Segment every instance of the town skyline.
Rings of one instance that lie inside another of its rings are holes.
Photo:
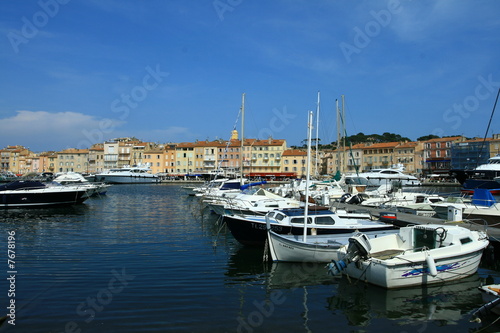
[[[22,146],[9,146],[0,150],[0,171],[17,173],[36,172],[65,172],[98,173],[107,170],[144,164],[150,166],[152,173],[175,175],[198,173],[209,174],[217,170],[233,170],[242,169],[244,173],[255,176],[284,176],[289,177],[302,176],[306,173],[307,150],[287,146],[286,140],[269,138],[265,140],[249,139],[239,140],[237,131],[233,130],[230,140],[201,141],[163,144],[136,141],[136,138],[124,138],[97,144],[88,149],[71,148],[55,152],[34,153]],[[468,139],[462,136],[439,138],[433,138],[423,141],[369,142],[342,146],[337,149],[317,149],[310,158],[312,174],[330,174],[352,172],[381,168],[402,167],[410,174],[438,173],[445,174],[453,168],[470,169],[487,162],[488,158],[500,153],[500,134],[494,134],[491,138],[481,139]]]

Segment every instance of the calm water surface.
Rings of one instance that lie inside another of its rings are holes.
[[[263,263],[263,250],[240,246],[212,213],[202,209],[198,198],[188,196],[189,191],[179,185],[162,184],[158,185],[123,185],[111,187],[106,196],[87,200],[84,204],[68,208],[0,211],[1,262],[0,305],[5,310],[12,298],[16,301],[15,326],[5,323],[0,327],[0,332],[438,332],[492,332],[500,330],[500,324],[492,323],[497,317],[486,318],[482,323],[470,322],[471,313],[484,303],[477,287],[486,281],[500,283],[500,274],[496,264],[485,260],[478,273],[457,283],[440,286],[389,291],[360,282],[328,276],[324,265],[286,264]],[[7,246],[8,232],[15,231],[15,297],[6,297],[10,286],[7,262]]]

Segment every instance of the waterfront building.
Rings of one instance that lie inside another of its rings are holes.
[[[90,149],[89,147],[88,160],[88,168],[85,173],[93,174],[103,173],[105,167],[104,162],[104,145],[102,144],[94,144]]]
[[[395,155],[395,150],[399,143],[400,142],[387,142],[385,143],[376,143],[368,144],[363,147],[363,171],[367,171],[373,169],[380,169],[389,168],[393,166],[396,162]]]
[[[487,164],[489,158],[500,154],[500,134],[495,134],[490,138],[477,138],[453,143],[451,147],[451,169],[471,170],[482,164]]]
[[[425,141],[424,142],[424,149],[423,153],[424,163],[424,174],[432,174],[447,175],[451,167],[451,148],[454,143],[462,142],[466,140],[466,138],[462,136],[453,136],[455,137],[437,138]]]
[[[225,173],[227,175],[239,176],[241,173],[241,142],[238,137],[233,135],[232,139],[228,141],[222,141],[218,147],[218,165]]]
[[[119,143],[115,141],[107,141],[109,142],[104,142],[103,150],[104,164],[104,169],[107,170],[113,169],[118,167],[118,151]]]
[[[357,144],[350,147],[341,148],[341,147],[334,150],[325,156],[327,160],[326,163],[327,167],[326,172],[330,175],[335,175],[338,171],[342,174],[349,173],[354,173],[363,169],[363,149],[365,146],[365,144]]]
[[[194,169],[196,174],[208,174],[213,173],[221,167],[220,162],[223,157],[219,158],[220,153],[222,154],[224,150],[223,149],[225,146],[223,140],[216,140],[212,141],[207,140],[203,141],[195,141],[195,164]]]
[[[165,151],[165,147],[161,145],[156,146],[152,146],[147,148],[141,158],[144,164],[149,165],[153,174],[164,173],[165,158],[166,156]]]
[[[159,174],[163,176],[172,175],[175,171],[175,152],[176,144],[169,143],[167,144],[149,144],[146,148],[143,155],[142,159],[143,163],[150,166],[153,174]]]
[[[394,156],[396,164],[401,165],[405,168],[405,172],[414,175],[418,174],[422,174],[423,170],[423,147],[424,145],[422,141],[410,142],[406,141],[401,143],[394,148]]]
[[[56,172],[58,157],[58,156],[57,152],[53,151],[48,151],[50,152],[44,152],[40,154],[39,153],[40,160],[41,158],[40,164],[41,170],[38,170],[38,172]]]
[[[307,162],[307,151],[299,149],[286,149],[282,154],[282,167],[281,169],[282,173],[287,173],[294,174],[294,177],[302,178],[306,178]]]
[[[54,172],[74,172],[83,173],[87,172],[88,168],[88,157],[89,149],[80,149],[70,148],[64,150],[57,153],[57,168]]]
[[[282,171],[282,157],[287,148],[286,145],[286,140],[282,139],[273,139],[271,137],[265,140],[253,139],[245,139],[243,149],[243,173],[249,177],[264,177],[266,178],[279,176]]]
[[[130,145],[130,162],[127,164],[132,166],[135,165],[145,165],[146,163],[144,160],[144,155],[146,150],[153,147],[157,147],[159,145],[152,143],[142,142],[138,140],[134,140],[129,143],[125,143],[124,146],[128,145],[129,147]]]
[[[175,149],[176,153],[175,168],[175,173],[179,175],[184,175],[193,173],[194,169],[194,161],[195,157],[194,155],[195,143],[189,142],[184,142],[178,144]]]
[[[8,146],[0,151],[0,171],[9,171],[16,174],[22,174],[26,173],[30,171],[29,166],[27,166],[26,161],[27,157],[31,155],[31,153],[28,148],[23,146],[17,145],[15,146]]]

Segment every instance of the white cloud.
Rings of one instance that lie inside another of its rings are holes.
[[[35,151],[46,150],[57,150],[68,147],[83,148],[88,148],[92,144],[97,143],[112,137],[116,127],[123,125],[122,121],[114,119],[97,119],[96,117],[80,113],[72,112],[63,112],[29,111],[24,110],[22,111],[17,111],[16,115],[8,118],[0,119],[0,142],[5,143],[1,146],[12,145],[24,145]]]

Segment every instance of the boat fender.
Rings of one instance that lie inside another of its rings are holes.
[[[434,277],[437,276],[437,270],[435,262],[431,255],[427,252],[426,253],[426,261],[428,268],[429,274]]]

